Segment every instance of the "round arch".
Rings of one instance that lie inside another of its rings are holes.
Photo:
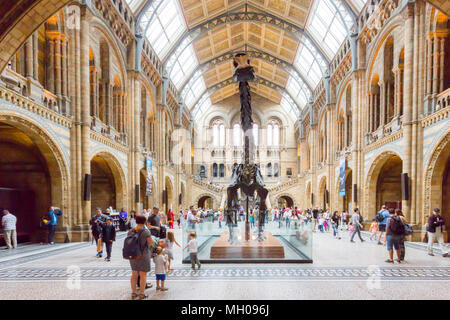
[[[364,218],[367,219],[374,216],[381,205],[387,202],[391,203],[400,201],[397,205],[401,206],[401,191],[400,175],[402,171],[402,159],[400,155],[393,151],[389,150],[383,152],[376,157],[373,161],[368,172],[365,182],[364,193],[365,191],[365,209],[363,213]],[[396,187],[390,190],[397,192],[388,197],[384,198],[379,189],[380,185],[384,182],[380,180],[386,172],[386,165],[393,167],[390,173],[391,175],[395,175],[395,181],[391,181],[391,183],[395,183]],[[400,191],[400,198],[397,196]],[[400,162],[400,168],[398,167]],[[400,170],[400,173],[397,171]]]
[[[351,211],[352,199],[352,175],[353,173],[351,168],[347,167],[345,173],[345,196],[340,196],[340,180],[339,175],[337,178],[335,190],[337,199],[337,205],[338,203],[337,209],[349,212]]]
[[[74,216],[70,210],[70,177],[69,168],[63,153],[51,132],[35,121],[14,112],[1,112],[0,114],[0,123],[20,132],[26,136],[37,148],[47,168],[49,177],[50,205],[54,205],[59,207],[66,213],[61,220],[61,226],[67,227],[80,221]],[[47,208],[38,208],[43,210],[42,214],[46,213]],[[39,221],[34,221],[37,226]],[[0,141],[4,138],[0,135]],[[37,219],[40,217],[34,217]]]
[[[198,205],[205,203],[204,202],[209,198],[212,199],[212,209],[217,208],[218,208],[219,204],[219,202],[213,194],[209,193],[203,193],[196,197],[194,204],[198,206],[196,207],[202,207]],[[204,208],[203,206],[202,208]]]
[[[327,178],[325,174],[324,176],[322,176],[319,183],[319,187],[318,192],[319,190],[319,195],[318,202],[320,206],[323,210],[326,210],[328,207],[327,199],[326,198],[328,197],[327,192]]]
[[[278,208],[283,207],[288,207],[292,209],[296,206],[295,199],[291,194],[287,193],[284,193],[277,195],[275,199],[275,204]]]
[[[175,190],[174,188],[174,184],[172,180],[169,176],[165,176],[164,181],[164,190],[166,191],[167,195],[165,200],[166,200],[165,206],[166,205],[165,211],[167,212],[170,209],[175,209],[174,200],[174,194]]]
[[[93,162],[97,158],[103,159],[111,171],[114,180],[115,194],[115,200],[116,210],[126,206],[127,194],[126,189],[126,180],[123,168],[117,158],[110,152],[106,150],[100,150],[91,156],[91,167]]]
[[[424,171],[424,201],[423,214],[420,219],[416,218],[416,222],[425,225],[427,222],[427,217],[435,207],[440,208],[446,222],[446,229],[450,231],[450,192],[449,188],[450,154],[450,130],[439,141],[432,152]]]

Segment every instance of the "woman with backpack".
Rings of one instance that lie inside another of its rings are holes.
[[[405,246],[406,232],[404,232],[400,237],[400,242],[399,240],[400,248],[400,260],[403,261],[404,261],[405,257]],[[400,209],[396,209],[395,212],[395,214],[399,217],[403,224],[405,226],[407,223],[406,219]]]
[[[131,298],[134,299],[139,298],[139,300],[145,299],[147,297],[145,294],[147,275],[151,268],[150,265],[150,253],[149,248],[154,247],[154,241],[149,230],[145,225],[147,220],[145,216],[139,215],[135,217],[137,226],[128,232],[128,236],[137,235],[138,239],[137,243],[139,246],[139,250],[141,254],[137,256],[130,259],[130,264],[132,271],[131,280],[130,278],[132,293]],[[137,283],[138,277],[140,278],[139,295],[137,293]],[[125,250],[125,244],[124,247]]]

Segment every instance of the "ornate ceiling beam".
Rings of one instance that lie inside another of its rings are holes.
[[[307,31],[279,17],[268,13],[254,12],[227,12],[223,14],[202,23],[185,32],[171,48],[163,61],[169,76],[174,63],[179,56],[188,46],[205,33],[223,25],[244,22],[253,22],[264,23],[275,27],[288,33],[302,43],[305,44],[305,38],[312,45],[317,52],[315,52],[306,44],[305,46],[315,58],[318,53],[326,66],[326,70],[322,70],[323,74],[327,70],[329,70],[329,60],[325,52],[315,41],[309,34]]]
[[[272,64],[280,68],[286,72],[291,75],[295,73],[297,77],[301,79],[305,83],[308,88],[309,92],[312,97],[313,93],[313,89],[300,71],[293,65],[289,62],[280,58],[274,56],[264,51],[255,48],[249,45],[247,50],[238,49],[229,51],[218,56],[213,57],[209,60],[203,63],[191,72],[187,78],[187,79],[182,85],[179,91],[180,95],[183,100],[189,87],[186,86],[192,81],[195,82],[198,78],[202,76],[207,72],[219,64],[233,59],[236,54],[244,51],[252,58],[262,60]]]
[[[205,89],[193,105],[191,109],[191,114],[195,113],[195,109],[200,101],[204,101],[212,95],[218,91],[233,84],[237,84],[231,76],[230,78],[226,79],[215,84]],[[259,76],[257,76],[254,81],[248,83],[255,83],[266,87],[275,91],[280,92],[289,97],[297,107],[301,113],[302,109],[295,101],[288,91],[282,86],[264,78]]]

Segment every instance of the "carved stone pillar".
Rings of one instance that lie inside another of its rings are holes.
[[[79,177],[84,180],[84,176],[91,173],[90,162],[90,93],[89,76],[90,72],[89,49],[89,45],[90,29],[88,17],[88,12],[87,8],[83,8],[81,15],[80,28],[80,52],[81,84],[81,146],[82,168],[82,177]],[[83,218],[82,223],[87,225],[91,216],[91,201],[83,201]]]
[[[25,41],[24,47],[25,55],[25,75],[28,79],[29,78],[33,77],[33,39],[34,38],[30,37]]]
[[[413,102],[413,74],[414,40],[413,42],[414,34],[414,4],[408,4],[403,11],[402,15],[405,21],[404,34],[405,43],[404,54],[405,62],[404,85],[404,123],[403,121],[404,146],[403,173],[407,173],[410,177],[411,171],[411,160],[412,138],[412,116],[413,112],[412,108]],[[408,222],[411,216],[410,213],[410,200],[402,200],[402,209]],[[435,88],[434,83],[432,88]]]

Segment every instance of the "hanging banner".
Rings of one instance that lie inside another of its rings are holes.
[[[152,160],[150,157],[146,157],[146,170],[147,174],[146,179],[146,196],[151,196],[152,194]]]
[[[344,158],[343,157],[340,161],[340,165],[339,184],[339,194],[340,196],[344,196],[346,195],[345,184],[345,179],[346,163],[346,159]]]

